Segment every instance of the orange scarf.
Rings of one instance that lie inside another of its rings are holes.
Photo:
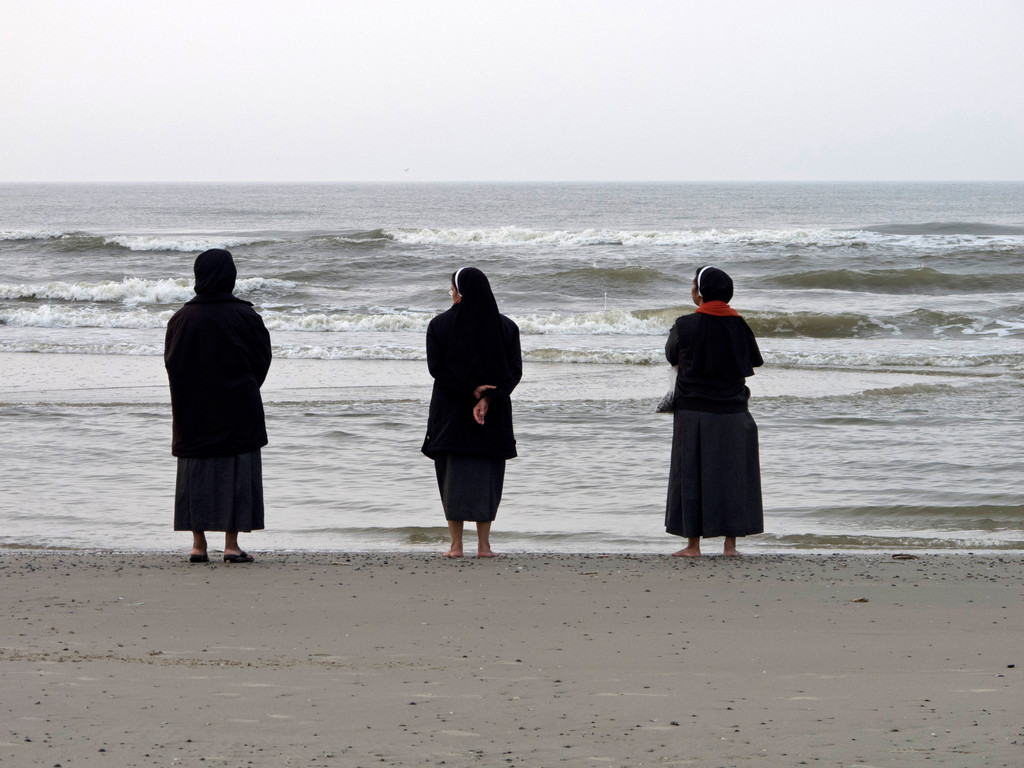
[[[717,300],[706,301],[697,308],[696,312],[718,317],[741,317],[741,315],[732,308],[727,302]]]

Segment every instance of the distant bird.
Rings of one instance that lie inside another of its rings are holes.
[[[404,171],[404,172],[408,172],[409,170],[409,168],[405,168]]]

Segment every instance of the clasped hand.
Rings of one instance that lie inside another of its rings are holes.
[[[496,385],[489,385],[485,384],[479,386],[474,389],[474,396],[478,401],[473,409],[473,415],[476,422],[482,426],[485,422],[485,417],[489,407],[490,398],[484,396],[485,391],[496,389]]]

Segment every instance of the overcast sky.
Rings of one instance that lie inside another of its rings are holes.
[[[1024,180],[1024,2],[1020,0],[648,0],[597,1],[369,0],[365,2],[280,0],[0,0],[0,181],[891,180]]]

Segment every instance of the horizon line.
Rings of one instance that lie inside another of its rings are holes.
[[[1002,184],[1013,184],[1024,183],[1024,179],[960,179],[956,178],[940,179],[690,179],[668,180],[636,179],[568,179],[498,180],[476,179],[420,180],[395,179],[318,180],[246,180],[232,179],[210,180],[123,180],[102,179],[80,180],[0,180],[0,184],[60,184],[64,185],[81,184],[176,184],[197,185],[201,184],[310,185],[355,184],[510,184],[670,184],[925,184],[929,183],[944,184],[969,183]]]

